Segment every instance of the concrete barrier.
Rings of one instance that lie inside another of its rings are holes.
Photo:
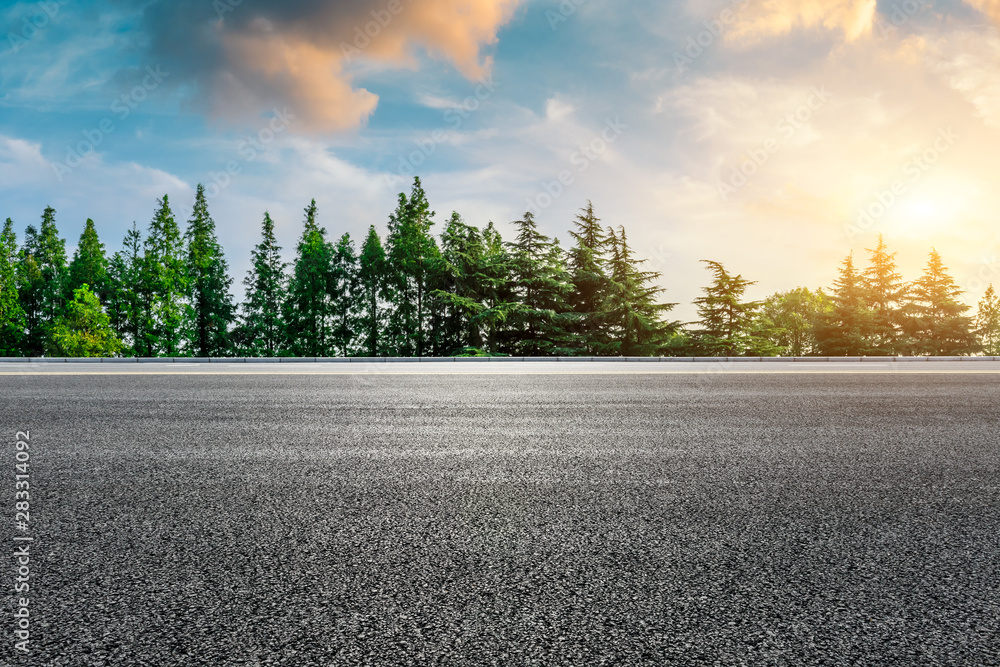
[[[621,362],[625,363],[644,362],[663,362],[672,363],[695,362],[734,363],[757,362],[783,363],[804,362],[822,363],[855,362],[900,363],[923,362],[991,362],[1000,361],[1000,357],[986,356],[937,356],[900,357],[882,356],[848,357],[586,357],[562,357],[380,357],[271,357],[251,358],[237,357],[207,358],[185,357],[72,358],[52,357],[0,357],[0,363],[138,363],[142,364],[185,363],[358,363],[477,362]]]

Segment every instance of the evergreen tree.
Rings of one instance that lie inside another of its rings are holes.
[[[990,284],[978,306],[977,321],[976,319],[977,332],[983,353],[988,356],[1000,356],[1000,300],[992,284]]]
[[[209,213],[204,185],[198,184],[194,207],[185,236],[187,247],[187,284],[189,288],[190,306],[187,310],[189,320],[187,326],[188,347],[196,357],[223,357],[231,354],[230,327],[235,318],[235,308],[230,290],[233,281],[228,272],[228,265],[217,237],[215,224]]]
[[[331,305],[331,269],[333,248],[326,238],[326,230],[318,226],[316,220],[317,210],[316,203],[314,199],[305,211],[306,216],[303,233],[298,246],[284,310],[288,351],[294,356],[315,357],[328,357],[331,351],[330,331]]]
[[[781,354],[796,357],[816,354],[819,349],[817,332],[822,320],[832,312],[834,302],[821,290],[812,291],[807,288],[801,287],[790,291],[776,293],[764,301],[758,319],[758,329],[779,349]]]
[[[59,237],[55,221],[55,210],[48,206],[43,213],[40,230],[30,226],[26,229],[25,240],[19,259],[18,290],[26,317],[27,329],[23,345],[26,356],[40,356],[44,354],[55,322],[65,305],[65,295],[64,288],[67,277],[65,241]]]
[[[282,261],[274,230],[274,224],[269,214],[265,213],[263,221],[261,242],[253,249],[251,256],[252,267],[244,281],[247,291],[243,309],[243,323],[241,329],[244,342],[243,347],[247,356],[256,357],[274,357],[278,355],[283,343],[285,335],[282,314],[287,291],[286,263]]]
[[[18,255],[15,271],[16,285],[22,311],[25,317],[25,330],[21,342],[23,357],[39,357],[44,354],[46,337],[44,312],[42,304],[42,293],[44,284],[38,258],[40,254],[38,231],[34,226],[28,225],[25,231],[25,238]]]
[[[934,356],[949,356],[973,354],[979,350],[972,318],[965,315],[970,307],[958,301],[963,291],[957,286],[944,265],[937,251],[932,249],[924,275],[913,284],[911,291],[912,299],[907,308],[910,316],[907,321],[910,338],[915,341],[915,353]]]
[[[101,357],[117,355],[124,347],[110,325],[110,318],[104,311],[97,296],[84,284],[74,292],[74,299],[68,305],[66,314],[58,319],[53,327],[50,350],[54,356],[75,357]]]
[[[3,230],[0,234],[0,356],[10,357],[21,356],[21,344],[25,334],[27,322],[18,291],[16,270],[17,262],[17,243],[12,220],[7,217]]]
[[[568,252],[568,267],[573,288],[569,298],[575,321],[571,328],[574,338],[573,345],[577,354],[600,354],[606,350],[608,339],[606,329],[606,303],[610,288],[609,280],[604,267],[605,261],[604,257],[609,241],[605,236],[599,219],[595,215],[590,201],[574,221],[575,230],[569,231],[575,242]]]
[[[745,279],[740,275],[731,275],[720,262],[702,260],[713,274],[713,283],[702,289],[706,295],[695,300],[700,318],[701,328],[695,332],[695,344],[699,352],[706,356],[771,356],[777,351],[767,340],[753,334],[753,327],[760,302],[742,302],[746,288],[757,283]]]
[[[358,260],[350,234],[344,234],[333,249],[330,280],[332,297],[331,308],[332,319],[331,342],[333,351],[343,357],[349,357],[353,352],[359,315],[356,294],[358,283]]]
[[[363,346],[368,357],[383,356],[386,352],[385,342],[382,335],[385,325],[385,313],[383,305],[390,297],[387,258],[379,236],[373,224],[363,244],[358,262],[358,271],[357,282],[360,300],[358,308],[360,315],[359,325],[363,338]]]
[[[871,354],[892,356],[903,352],[909,346],[903,335],[904,314],[903,306],[907,298],[907,290],[901,276],[896,269],[895,259],[896,253],[889,253],[881,233],[875,249],[868,249],[870,256],[870,264],[864,274],[866,288],[865,293],[867,303],[872,312],[870,336]]]
[[[107,302],[109,295],[109,289],[108,264],[105,252],[105,247],[99,238],[93,220],[88,218],[80,238],[79,243],[69,267],[68,278],[66,285],[66,300],[72,300],[77,289],[86,283],[101,301]]]
[[[646,261],[636,259],[628,244],[624,226],[620,226],[618,235],[613,229],[609,229],[608,241],[611,246],[611,256],[608,263],[609,275],[609,290],[606,302],[606,311],[611,330],[611,341],[604,352],[609,355],[630,356],[653,356],[662,354],[680,326],[680,322],[665,322],[662,317],[677,305],[672,303],[657,303],[657,296],[666,290],[652,283],[662,275],[658,272],[644,271],[638,266]]]
[[[869,354],[871,347],[870,338],[872,330],[873,314],[866,301],[868,291],[863,277],[856,269],[853,260],[853,254],[849,254],[843,262],[838,277],[834,283],[832,299],[832,310],[820,318],[816,333],[817,343],[821,355],[828,356],[863,356]]]
[[[400,193],[396,210],[390,217],[386,242],[392,289],[392,299],[388,324],[389,347],[396,356],[423,356],[428,350],[428,322],[430,318],[428,295],[435,289],[440,265],[439,249],[430,231],[435,213],[431,210],[419,178],[415,178],[410,196]]]
[[[557,239],[553,239],[541,233],[532,213],[527,212],[522,219],[513,223],[518,231],[515,241],[509,244],[513,297],[517,304],[508,317],[502,335],[505,350],[516,356],[556,356],[570,354],[568,329],[574,321],[569,303],[572,287],[562,251]]]
[[[65,245],[65,240],[59,237],[55,221],[55,210],[51,207],[47,207],[43,214],[38,239],[40,253],[37,257],[43,281],[42,306],[46,320],[50,327],[60,315],[65,304],[64,286],[67,278],[67,263]]]
[[[514,269],[511,253],[499,230],[491,220],[482,231],[483,255],[479,269],[484,287],[480,292],[484,308],[477,317],[483,329],[484,348],[492,353],[506,353],[503,349],[503,333],[512,314],[522,307],[515,292],[512,277]]]
[[[500,304],[496,298],[500,280],[496,270],[497,258],[483,233],[476,227],[465,223],[457,212],[453,212],[441,237],[441,260],[440,287],[432,293],[438,303],[439,320],[435,329],[434,353],[438,356],[458,354],[465,348],[480,350],[485,347],[490,326]]]
[[[128,354],[150,357],[155,353],[151,347],[152,333],[152,294],[146,280],[143,238],[134,221],[132,227],[123,239],[122,250],[113,255],[108,268],[109,295],[108,312],[112,327],[125,346],[123,351]]]
[[[182,355],[184,324],[187,318],[189,305],[184,297],[188,292],[188,279],[183,238],[169,205],[168,195],[164,195],[152,220],[144,246],[143,272],[141,283],[151,296],[148,301],[149,311],[143,315],[148,325],[143,327],[146,340],[142,346],[150,356],[178,356]]]

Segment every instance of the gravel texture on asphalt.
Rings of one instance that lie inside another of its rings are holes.
[[[554,665],[1000,665],[1000,381],[990,375],[521,375],[450,376],[21,376],[0,380],[0,404],[7,464],[0,485],[13,524],[14,432],[31,430],[31,643],[28,657],[13,651],[13,558],[8,558],[1,662],[19,665]]]

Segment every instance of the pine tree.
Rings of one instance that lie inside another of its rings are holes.
[[[26,316],[21,305],[17,284],[16,268],[17,264],[17,243],[12,220],[7,217],[3,230],[0,234],[0,356],[9,357],[22,356],[21,346],[27,324]]]
[[[109,289],[108,264],[105,252],[105,246],[100,240],[93,220],[88,218],[71,262],[69,266],[68,279],[66,286],[67,300],[72,300],[77,289],[86,284],[98,297],[103,302],[107,301]]]
[[[326,230],[318,226],[316,220],[317,210],[316,203],[314,199],[305,211],[306,216],[303,234],[297,248],[297,256],[293,266],[284,312],[286,330],[287,348],[294,356],[313,357],[328,357],[331,352],[330,330],[331,306],[331,269],[333,248],[326,238]]]
[[[45,352],[52,327],[65,306],[65,286],[67,275],[65,241],[59,237],[55,221],[55,209],[47,207],[42,216],[41,228],[37,230],[31,226],[26,229],[25,238],[19,258],[18,290],[27,325],[23,346],[26,356],[42,356]]]
[[[50,349],[52,355],[70,357],[103,357],[115,355],[122,351],[123,346],[110,325],[110,318],[104,311],[97,296],[84,284],[74,292],[74,298],[68,305],[66,313],[57,320],[53,327]]]
[[[486,244],[482,233],[479,229],[464,222],[457,212],[453,212],[441,236],[441,262],[440,287],[432,293],[438,304],[440,317],[435,330],[435,354],[439,356],[457,354],[465,348],[480,349],[484,347],[486,322],[482,316],[490,309],[490,304],[486,303],[496,286],[491,275]]]
[[[38,231],[33,225],[27,225],[25,232],[25,238],[18,255],[15,272],[17,288],[22,311],[25,316],[25,332],[21,342],[23,357],[39,357],[44,354],[46,337],[44,313],[42,305],[42,293],[44,284],[38,258],[40,254]]]
[[[386,349],[382,334],[385,326],[385,311],[383,306],[390,298],[387,259],[379,235],[372,224],[364,242],[359,256],[357,281],[360,301],[358,308],[360,313],[359,326],[362,333],[363,343],[367,356],[372,357],[384,356]]]
[[[569,231],[576,243],[567,253],[568,264],[573,290],[569,297],[575,321],[571,329],[575,337],[573,345],[577,354],[601,354],[606,348],[608,341],[606,327],[606,301],[610,288],[609,279],[606,273],[604,255],[609,244],[599,220],[595,215],[590,201],[574,221],[575,230]]]
[[[350,234],[344,234],[333,249],[330,280],[332,297],[331,306],[332,321],[331,342],[333,351],[343,357],[347,357],[353,354],[356,331],[359,317],[357,300],[355,295],[358,285],[358,260]]]
[[[60,315],[65,304],[64,286],[67,278],[67,264],[65,246],[65,240],[59,237],[55,221],[55,210],[51,207],[47,207],[42,217],[38,242],[40,253],[38,257],[43,282],[42,305],[44,316],[51,326]]]
[[[246,288],[246,300],[243,304],[243,323],[241,327],[244,353],[252,357],[274,357],[278,355],[284,341],[285,334],[282,313],[287,292],[287,263],[282,261],[280,247],[277,243],[274,224],[269,214],[265,213],[263,221],[261,242],[253,249],[251,256],[252,266],[244,281]]]
[[[868,290],[864,278],[856,269],[853,260],[853,254],[849,254],[843,261],[838,278],[834,282],[832,300],[833,307],[831,311],[820,318],[816,333],[817,343],[821,355],[828,356],[863,356],[870,353],[873,324],[873,314],[867,303]]]
[[[713,274],[713,284],[702,289],[706,295],[695,300],[700,318],[701,328],[695,332],[695,341],[698,351],[705,356],[770,356],[776,352],[774,346],[764,339],[754,335],[753,327],[760,302],[743,302],[742,298],[747,288],[757,283],[745,279],[740,275],[730,275],[719,261],[702,260]]]
[[[513,298],[517,305],[511,312],[502,331],[503,349],[516,356],[554,356],[571,354],[569,328],[574,321],[569,303],[572,287],[559,241],[541,233],[532,213],[526,212],[523,219],[513,222],[518,231],[515,241],[509,244]]]
[[[503,354],[503,332],[513,313],[522,307],[515,292],[512,277],[514,269],[512,256],[499,230],[491,220],[482,231],[483,256],[479,270],[484,288],[480,293],[484,308],[477,317],[483,329],[483,347],[492,354]]]
[[[979,340],[984,354],[988,356],[1000,356],[1000,300],[992,284],[990,284],[978,306],[978,310],[976,323]]]
[[[148,312],[143,315],[148,325],[143,327],[146,340],[142,346],[150,356],[181,356],[183,344],[183,327],[186,320],[189,306],[185,298],[188,291],[188,279],[183,238],[169,205],[168,195],[164,195],[152,220],[144,246],[143,274],[140,282],[149,291]]]
[[[971,308],[958,300],[963,292],[955,283],[942,261],[938,252],[932,249],[926,269],[922,277],[913,284],[911,291],[911,301],[908,305],[909,317],[907,322],[911,339],[915,341],[915,353],[934,356],[952,356],[973,354],[979,349],[974,330],[973,319],[964,314]]]
[[[392,292],[392,299],[388,325],[389,347],[396,356],[423,356],[428,350],[428,323],[431,314],[427,304],[429,294],[436,288],[440,263],[439,249],[430,231],[435,213],[431,211],[419,177],[415,178],[410,196],[400,193],[396,210],[390,217],[386,242]]]
[[[873,312],[870,333],[871,354],[891,356],[902,353],[909,346],[904,337],[904,315],[903,306],[907,298],[907,288],[896,268],[895,259],[896,253],[889,253],[881,233],[875,249],[868,249],[870,256],[870,264],[864,273],[866,302]]]
[[[119,338],[124,341],[124,352],[138,356],[152,357],[154,353],[151,347],[152,333],[152,294],[146,282],[142,235],[134,221],[122,242],[122,250],[113,255],[108,268],[109,289],[108,310],[111,325]]]
[[[608,241],[611,247],[611,256],[608,262],[609,276],[609,289],[606,301],[606,311],[611,330],[611,341],[603,352],[607,355],[630,356],[653,356],[662,354],[679,328],[680,322],[664,322],[663,316],[677,305],[672,303],[657,303],[657,296],[666,290],[653,284],[662,275],[658,272],[640,270],[640,265],[646,261],[636,259],[628,243],[624,226],[620,226],[617,235],[613,229],[609,229]]]
[[[187,283],[189,290],[190,306],[187,310],[188,318],[187,328],[188,348],[198,357],[223,357],[231,354],[230,327],[235,318],[235,308],[230,290],[233,281],[228,272],[228,265],[217,237],[215,224],[209,213],[204,185],[198,184],[194,207],[185,236],[187,248]]]

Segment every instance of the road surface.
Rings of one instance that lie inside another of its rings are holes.
[[[747,371],[734,366],[640,369],[624,364],[462,365],[357,372],[322,364],[282,367],[167,364],[125,371],[117,365],[0,364],[0,402],[7,466],[0,482],[10,524],[7,553],[13,553],[15,431],[30,430],[30,654],[14,651],[13,597],[7,594],[0,660],[15,665],[515,665],[697,665],[1000,664],[1000,376],[984,361],[974,366],[853,368],[845,364]],[[8,557],[6,591],[15,583],[16,559]]]

